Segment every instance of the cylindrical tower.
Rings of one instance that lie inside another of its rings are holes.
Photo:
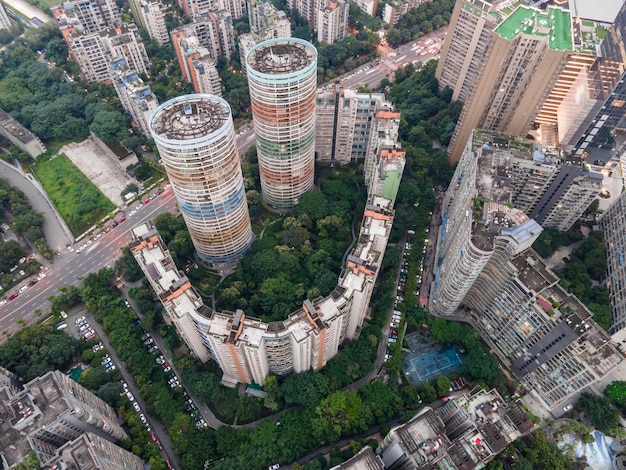
[[[198,255],[205,262],[213,266],[227,265],[235,262],[244,255],[253,241],[253,237],[230,107],[226,101],[216,96],[196,94],[173,98],[156,108],[150,119],[150,130],[155,141]]]
[[[262,42],[252,48],[246,56],[246,64],[257,149],[263,201],[265,205],[279,211],[290,210],[298,204],[298,198],[313,186],[314,177],[316,100],[317,78],[317,52],[314,46],[304,40],[293,38],[277,38]]]

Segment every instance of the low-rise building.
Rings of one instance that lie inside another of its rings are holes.
[[[383,21],[392,27],[396,27],[401,18],[410,10],[424,3],[432,1],[433,0],[395,0],[385,4],[382,17]]]
[[[0,134],[22,151],[34,158],[47,151],[47,149],[41,140],[29,130],[23,126],[11,116],[3,110],[0,109]]]

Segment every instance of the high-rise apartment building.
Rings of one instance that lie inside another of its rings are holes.
[[[165,6],[158,0],[130,0],[130,6],[134,17],[137,23],[148,32],[149,36],[163,46],[169,42],[169,34],[165,22]]]
[[[95,33],[110,28],[122,25],[120,12],[114,0],[73,0],[51,7],[50,9],[62,32],[66,29],[74,30],[78,32],[87,33]]]
[[[340,84],[335,84],[331,89],[320,89],[317,94],[316,103],[317,122],[316,127],[316,149],[317,159],[321,162],[337,163],[345,164],[354,161],[365,161],[371,140],[377,138],[372,134],[377,127],[380,120],[390,120],[391,128],[395,122],[399,126],[398,116],[394,111],[393,105],[387,101],[383,93],[358,93],[353,90],[343,88]],[[397,127],[392,133],[397,140]],[[393,114],[387,114],[383,111],[391,111]]]
[[[522,181],[525,191],[532,192],[544,185],[541,160],[534,160],[534,168],[519,156],[535,151],[531,141],[487,131],[475,130],[458,165],[442,204],[442,224],[436,252],[435,280],[431,287],[429,308],[436,314],[446,316],[456,314],[462,306],[481,333],[494,347],[500,358],[524,386],[548,408],[553,409],[565,400],[607,374],[622,359],[609,341],[608,337],[591,319],[592,314],[581,302],[558,285],[558,279],[530,247],[542,230],[535,220],[529,218],[522,210],[510,207],[517,201],[528,207],[532,204],[517,184]],[[518,170],[512,170],[517,166],[526,166]],[[518,162],[510,162],[513,155]]]
[[[287,0],[287,5],[290,10],[295,10],[308,22],[310,27],[314,29],[316,28],[317,12],[321,7],[322,0]]]
[[[557,7],[550,7],[545,11],[523,6],[512,9],[504,4],[493,4],[480,0],[458,0],[451,18],[450,26],[436,74],[441,86],[449,86],[453,91],[453,99],[463,100],[464,106],[449,148],[450,161],[457,162],[462,153],[464,145],[474,128],[481,128],[523,136],[527,135],[534,125],[541,127],[545,135],[538,134],[543,144],[557,144],[562,141],[557,136],[559,107],[565,98],[577,93],[571,86],[577,82],[587,86],[588,69],[596,53],[595,45],[599,38],[582,30],[583,24],[568,11]],[[570,115],[570,122],[563,121],[561,133],[568,133],[576,118]],[[563,115],[567,114],[567,104],[559,111]],[[593,105],[586,103],[587,109]]]
[[[352,2],[356,6],[363,12],[375,18],[377,12],[378,0],[355,0]]]
[[[118,423],[115,411],[107,404],[66,375],[58,371],[53,371],[32,380],[25,385],[23,389],[17,392],[6,386],[0,389],[0,428],[1,432],[0,443],[3,459],[10,467],[19,462],[33,450],[37,453],[38,459],[45,465],[57,458],[63,446],[88,433],[98,436],[88,437],[98,441],[120,441],[126,439],[127,435]],[[114,450],[116,446],[110,445],[111,452],[123,454],[125,459],[137,464],[126,468],[139,468],[138,459],[122,449]]]
[[[67,29],[62,31],[69,48],[71,56],[79,64],[81,75],[87,80],[109,83],[111,79],[110,74],[110,66],[113,61],[122,58],[130,68],[139,73],[145,73],[149,71],[150,64],[145,47],[136,26],[124,24],[120,27],[107,29],[94,33],[83,33]]]
[[[65,444],[58,449],[56,453],[57,456],[48,463],[46,468],[53,469],[80,469],[107,470],[143,470],[145,466],[144,462],[137,456],[126,450],[92,433],[86,433],[76,439]]]
[[[231,56],[235,51],[234,29],[231,16],[229,12],[224,10],[212,10],[195,17],[193,22],[171,31],[171,35],[172,41],[181,69],[183,68],[185,53],[185,44],[181,44],[181,39],[192,37],[197,38],[198,44],[208,50],[211,56],[215,61],[219,56],[223,56],[230,60]]]
[[[433,0],[395,0],[385,4],[382,17],[383,21],[392,27],[396,27],[401,18],[410,10],[422,4]]]
[[[11,23],[5,9],[4,5],[0,3],[0,29],[9,29],[11,25]]]
[[[207,48],[201,45],[197,37],[193,36],[183,36],[178,38],[177,50],[180,62],[179,63],[183,79],[193,84],[195,93],[222,96],[221,81],[216,66],[216,62],[211,53]]]
[[[178,6],[182,8],[186,16],[191,19],[194,20],[204,14],[216,6],[214,0],[177,0]]]
[[[251,1],[249,5],[250,15],[250,22],[251,32],[239,35],[239,45],[240,61],[243,73],[246,74],[246,57],[249,51],[257,44],[266,40],[278,38],[286,38],[291,37],[291,24],[284,11],[276,9],[272,3],[264,1]]]
[[[151,136],[148,123],[151,115],[158,105],[157,99],[151,91],[150,86],[145,84],[135,71],[130,69],[122,58],[111,63],[111,79],[121,103],[123,107],[132,117],[134,123],[141,133],[147,137]]]
[[[496,455],[504,450],[508,444],[530,431],[534,426],[528,417],[526,411],[516,402],[506,403],[494,389],[488,392],[476,386],[469,394],[457,396],[435,411],[429,407],[425,407],[407,423],[394,427],[385,437],[376,452],[381,459],[386,469],[418,469],[443,468],[451,470],[466,470],[474,468],[481,468]]]
[[[626,305],[626,193],[622,193],[618,199],[602,215],[600,222],[600,227],[604,232],[604,238],[606,246],[607,262],[607,269],[606,284],[610,294],[609,298],[612,312],[611,327],[609,331],[620,346],[622,350],[626,351]]]
[[[325,0],[323,7],[318,10],[316,23],[317,27],[317,36],[318,42],[324,42],[329,44],[333,44],[337,41],[346,37],[348,33],[349,13],[349,5],[347,1],[343,0]]]
[[[314,46],[303,40],[295,38],[279,38],[265,41],[253,47],[246,56],[246,64],[257,149],[263,202],[269,208],[279,211],[287,211],[296,207],[300,196],[313,187],[315,151],[316,92],[317,86],[317,52]]]
[[[263,384],[268,374],[279,375],[321,369],[337,353],[339,345],[345,340],[358,338],[362,324],[369,311],[369,304],[395,216],[391,201],[372,194],[366,207],[357,244],[347,259],[346,267],[340,276],[337,287],[326,297],[303,300],[302,307],[289,315],[285,320],[269,323],[248,316],[242,311],[215,311],[203,303],[201,297],[183,273],[177,269],[165,245],[151,223],[146,223],[132,229],[130,249],[165,308],[164,317],[167,323],[174,324],[181,337],[199,360],[206,361],[213,357],[224,373],[221,383],[234,387],[238,382]]]
[[[228,104],[221,98],[209,95],[188,95],[175,98],[159,106],[154,112],[149,123],[151,130],[186,224],[198,255],[203,261],[216,268],[234,263],[248,251],[253,238],[231,112]]]

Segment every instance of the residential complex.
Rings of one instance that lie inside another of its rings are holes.
[[[480,0],[458,0],[451,18],[449,31],[443,48],[436,74],[441,86],[449,86],[453,91],[453,99],[463,100],[464,106],[449,148],[449,157],[452,162],[458,161],[473,128],[481,128],[518,135],[524,137],[534,128],[538,139],[545,145],[557,145],[563,142],[558,134],[569,135],[573,126],[581,124],[571,110],[572,102],[579,91],[573,84],[588,86],[588,70],[596,55],[596,46],[602,34],[594,22],[581,22],[567,10],[551,6],[545,11],[523,6],[511,8],[505,3],[498,4]],[[591,105],[587,102],[582,107],[588,110]]]
[[[139,73],[145,73],[149,71],[150,64],[145,47],[136,26],[125,24],[118,28],[112,28],[93,33],[84,33],[71,29],[62,29],[62,33],[67,43],[72,57],[79,65],[81,74],[87,81],[110,83],[110,66],[113,61],[121,58],[127,63],[128,67]]]
[[[210,95],[188,95],[172,99],[161,105],[153,113],[149,123],[150,129],[157,146],[198,256],[209,265],[218,268],[235,263],[246,253],[253,241],[253,237],[230,107],[223,99]]]
[[[195,93],[216,95],[221,97],[222,93],[221,80],[218,73],[216,65],[216,61],[212,54],[206,47],[202,46],[196,36],[182,36],[177,38],[177,53],[182,76],[184,80],[193,84]]]
[[[377,12],[378,0],[354,0],[352,3],[356,6],[363,12],[375,18]]]
[[[600,227],[604,232],[604,238],[606,246],[607,262],[607,277],[606,284],[610,294],[609,298],[612,312],[612,316],[610,332],[622,350],[626,352],[626,261],[625,257],[626,249],[626,193],[622,193],[616,202],[611,205],[608,210],[603,213],[600,222]]]
[[[169,42],[169,34],[165,22],[165,6],[158,0],[130,0],[130,6],[136,21],[147,31],[151,38],[158,42],[162,46]]]
[[[1,431],[0,446],[3,461],[7,467],[17,464],[33,450],[37,453],[38,459],[45,465],[50,468],[56,463],[72,461],[67,454],[68,449],[81,447],[81,442],[93,443],[92,454],[101,461],[106,461],[112,465],[92,468],[131,469],[140,469],[144,466],[139,458],[111,443],[126,439],[127,435],[117,422],[116,413],[110,406],[80,385],[68,376],[58,371],[53,371],[29,381],[20,391],[5,385],[0,391],[0,427]],[[88,453],[81,457],[86,463],[92,458]],[[89,468],[84,465],[77,468]]]
[[[477,386],[467,394],[448,401],[444,406],[436,410],[425,407],[409,421],[392,429],[379,446],[376,452],[383,462],[385,469],[422,469],[443,468],[453,470],[467,470],[482,467],[509,444],[519,437],[529,432],[534,426],[527,416],[525,410],[516,402],[506,403],[494,389],[488,392]],[[348,466],[339,468],[375,470],[377,467]]]
[[[0,29],[9,29],[11,25],[11,23],[5,9],[4,5],[0,2]]]
[[[299,197],[313,187],[315,151],[316,94],[317,86],[317,52],[314,46],[303,40],[295,38],[278,38],[265,41],[253,47],[246,56],[246,65],[256,141],[263,202],[268,208],[281,212],[291,210],[297,206]]]
[[[218,312],[203,304],[198,293],[182,272],[178,271],[165,245],[151,224],[144,224],[132,229],[133,239],[130,248],[164,306],[166,321],[175,325],[182,338],[200,360],[205,361],[212,357],[223,371],[222,384],[234,387],[238,382],[263,384],[268,374],[279,375],[321,369],[337,353],[339,345],[345,340],[358,338],[362,324],[369,310],[369,303],[392,226],[394,213],[389,200],[376,196],[371,197],[365,211],[358,244],[348,257],[346,266],[339,279],[338,285],[328,297],[303,300],[302,307],[282,321],[267,323],[246,315],[242,310]]]
[[[310,28],[316,29],[317,11],[320,9],[322,0],[287,0],[287,5],[290,10],[294,10],[298,12],[309,24]]]
[[[344,88],[337,82],[331,88],[318,90],[316,101],[317,122],[316,127],[316,152],[318,161],[322,162],[347,164],[353,161],[365,161],[369,151],[375,151],[378,137],[376,130],[382,121],[388,121],[393,139],[397,141],[397,133],[399,126],[399,113],[395,112],[392,104],[386,100],[383,93],[358,93],[353,90]]]
[[[324,42],[329,44],[333,44],[337,41],[346,37],[348,33],[349,15],[349,3],[345,0],[325,0],[324,5],[318,10],[316,23],[317,27],[317,39],[319,43]]]
[[[196,37],[199,45],[206,48],[211,56],[215,61],[220,55],[230,59],[235,50],[234,29],[230,12],[223,10],[216,11],[212,10],[194,18],[193,22],[182,26],[172,31],[171,34],[172,41],[181,69],[184,68],[185,44],[181,44],[181,40],[185,38]]]
[[[118,96],[123,107],[132,117],[134,123],[144,136],[150,137],[150,131],[148,123],[151,115],[158,105],[158,101],[148,85],[144,84],[143,80],[139,77],[136,71],[130,69],[124,60],[120,59],[111,64],[111,79]]]
[[[529,207],[536,203],[529,196],[545,197],[538,188],[547,186],[543,181],[546,158],[530,141],[487,131],[475,130],[467,144],[442,204],[442,222],[436,252],[435,280],[431,287],[429,308],[435,315],[450,316],[464,310],[484,337],[521,383],[549,409],[556,407],[568,398],[604,376],[622,360],[607,336],[591,319],[592,314],[581,302],[558,285],[558,279],[530,247],[542,230],[541,226],[526,214],[537,212]]]
[[[363,323],[369,312],[369,304],[384,255],[394,219],[393,200],[378,194],[373,185],[370,189],[357,243],[348,256],[336,288],[326,297],[302,300],[302,307],[282,321],[267,323],[249,316],[243,311],[215,311],[203,303],[199,294],[182,272],[177,269],[171,256],[153,225],[146,223],[132,229],[131,251],[165,308],[165,321],[175,326],[179,334],[197,358],[205,362],[213,358],[223,371],[222,384],[234,387],[238,382],[263,384],[268,374],[282,375],[314,369],[319,371],[336,353],[341,342],[358,338]],[[382,158],[376,161],[372,184],[395,197],[399,186],[403,165],[398,160],[404,157],[396,155],[393,164]]]

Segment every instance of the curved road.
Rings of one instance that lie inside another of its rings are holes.
[[[55,251],[73,241],[71,233],[39,184],[32,175],[27,175],[19,168],[10,164],[3,160],[0,160],[0,177],[8,179],[11,185],[16,187],[24,193],[33,210],[44,214],[44,223],[42,228],[48,245]]]

